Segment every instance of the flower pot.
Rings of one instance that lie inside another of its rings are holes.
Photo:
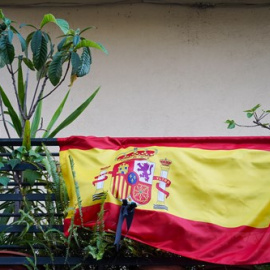
[[[15,251],[0,250],[0,257],[29,257],[30,255],[28,254]],[[0,270],[25,270],[28,268],[22,265],[0,265]],[[11,259],[12,261],[12,258]]]

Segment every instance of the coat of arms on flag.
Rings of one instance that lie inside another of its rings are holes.
[[[100,174],[96,176],[93,182],[96,188],[96,192],[93,196],[93,200],[97,200],[101,198],[104,193],[103,189],[105,179],[110,181],[110,191],[115,198],[121,200],[127,199],[130,202],[134,202],[139,205],[145,205],[150,202],[152,194],[153,181],[158,181],[155,186],[158,191],[157,203],[152,206],[156,209],[161,209],[168,210],[168,208],[165,204],[165,199],[169,196],[169,192],[165,189],[170,186],[171,182],[167,178],[171,161],[165,158],[160,160],[161,171],[160,176],[156,176],[155,173],[156,163],[151,161],[151,158],[156,154],[156,150],[140,149],[135,148],[133,151],[121,154],[116,158],[115,163],[100,170]]]

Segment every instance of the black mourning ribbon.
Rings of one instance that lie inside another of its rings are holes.
[[[135,210],[137,204],[133,202],[130,203],[129,204],[125,198],[122,202],[122,206],[121,206],[119,215],[117,227],[114,244],[116,247],[117,251],[119,250],[121,237],[122,230],[122,226],[125,219],[126,220],[127,228],[127,232],[128,232],[131,226]]]

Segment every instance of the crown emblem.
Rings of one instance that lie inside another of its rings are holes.
[[[156,151],[154,150],[149,150],[145,149],[139,150],[141,149],[134,148],[134,150],[126,153],[122,154],[115,159],[118,161],[126,161],[134,159],[142,159],[146,160],[155,155],[156,153]]]
[[[161,159],[160,162],[162,166],[170,167],[169,166],[171,165],[172,161],[171,161],[166,158],[165,159]]]

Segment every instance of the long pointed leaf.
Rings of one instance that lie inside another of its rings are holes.
[[[17,33],[18,38],[20,42],[23,53],[26,49],[26,41],[25,40],[20,33]]]
[[[25,23],[21,23],[23,24],[20,24],[19,28],[24,28],[22,27],[28,26],[33,28],[37,30],[38,30],[37,27],[33,26],[35,25]]]
[[[56,121],[57,121],[62,112],[64,106],[69,95],[70,91],[70,89],[65,96],[63,100],[53,115],[47,127],[45,132],[42,137],[45,138],[47,137]]]
[[[1,86],[0,87],[0,99],[1,97],[4,104],[8,110],[9,115],[11,119],[15,130],[18,136],[21,137],[22,133],[22,127],[21,122],[19,117],[13,108],[12,104],[11,103],[5,93]]]
[[[84,111],[94,98],[98,92],[100,88],[99,88],[84,102],[74,111],[56,128],[53,132],[48,135],[48,138],[52,138],[53,137],[59,132],[70,124]]]
[[[26,119],[24,128],[23,141],[22,146],[24,146],[28,152],[31,148],[31,133],[30,122],[31,121],[27,120]]]
[[[35,68],[32,62],[29,58],[24,58],[22,59],[26,66],[33,71],[35,71]]]
[[[87,27],[80,31],[79,35],[80,35],[84,32],[90,29],[95,28],[94,26],[90,26],[88,27]]]
[[[38,131],[41,119],[42,109],[42,105],[43,103],[41,99],[38,104],[34,115],[31,127],[31,138],[35,138],[37,131]]]
[[[20,104],[22,108],[22,110],[24,110],[24,106],[25,92],[25,88],[24,84],[22,68],[21,63],[21,59],[18,63],[18,83],[17,81],[18,92]]]
[[[4,15],[1,8],[0,11],[0,18],[3,19],[6,17]]]

